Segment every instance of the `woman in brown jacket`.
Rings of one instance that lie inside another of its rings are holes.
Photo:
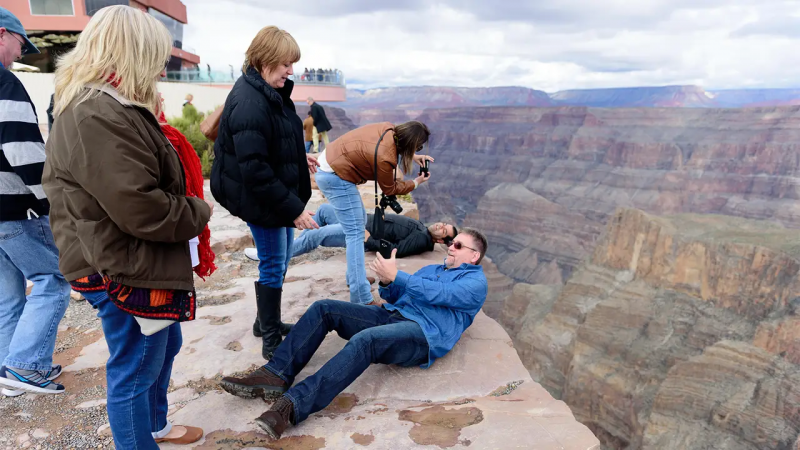
[[[167,394],[173,361],[182,344],[180,322],[194,319],[196,307],[191,255],[189,241],[202,233],[212,213],[213,204],[197,197],[188,197],[180,158],[164,134],[154,114],[159,101],[155,82],[170,56],[172,40],[167,29],[155,18],[129,6],[111,6],[97,11],[81,34],[75,48],[59,60],[56,73],[55,112],[57,118],[47,143],[43,185],[52,205],[51,220],[62,272],[75,290],[81,292],[98,312],[110,354],[107,364],[108,415],[116,449],[158,450],[157,441],[184,444],[198,441],[203,433],[200,428],[172,425],[167,420]]]
[[[434,161],[430,156],[416,155],[428,140],[430,132],[426,125],[416,120],[395,126],[388,122],[367,125],[351,131],[334,141],[320,154],[319,161],[320,166],[316,175],[316,183],[334,208],[336,215],[344,230],[346,239],[347,279],[350,289],[350,302],[358,304],[369,304],[373,301],[366,275],[364,251],[366,212],[356,185],[376,178],[375,154],[377,145],[377,181],[384,195],[400,195],[408,193],[429,179],[430,175],[419,176],[413,182],[395,178],[397,167],[401,165],[403,174],[411,173],[414,161],[421,166],[424,160]]]

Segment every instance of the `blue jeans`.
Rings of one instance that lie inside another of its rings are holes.
[[[265,228],[249,223],[259,258],[259,279],[257,283],[278,289],[282,288],[284,279],[292,253],[292,246],[294,238],[294,228],[287,227],[281,228]]]
[[[366,273],[364,246],[366,219],[366,211],[356,185],[341,178],[333,173],[318,171],[316,175],[316,181],[320,189],[334,209],[335,215],[345,233],[347,267],[346,278],[350,288],[350,302],[358,304],[366,304],[373,301]]]
[[[329,332],[334,331],[349,342],[319,370],[288,390],[285,394],[294,404],[295,424],[302,422],[311,414],[325,408],[334,398],[346,388],[373,363],[394,364],[409,367],[423,364],[428,361],[429,347],[422,329],[416,322],[406,319],[398,312],[390,312],[378,306],[357,305],[337,300],[322,300],[313,303],[294,326],[265,368],[291,385],[297,375],[310,360]]]
[[[0,221],[0,361],[3,365],[26,370],[50,370],[58,326],[69,303],[70,286],[58,269],[58,251],[55,245],[47,215],[29,220],[11,221]],[[34,283],[31,293],[26,299],[26,279]]]
[[[333,206],[329,204],[323,204],[318,209],[313,217],[314,221],[321,227],[318,229],[311,229],[303,231],[299,237],[293,241],[293,258],[309,252],[321,246],[328,247],[337,247],[342,248],[346,247],[346,237],[343,229],[336,216],[335,210]]]
[[[305,147],[306,153],[310,153],[310,149],[313,143],[313,141],[305,141]]]
[[[171,425],[167,420],[168,405],[167,396],[174,358],[179,352],[182,345],[182,336],[180,324],[176,323],[150,336],[143,335],[139,325],[133,316],[124,312],[112,303],[104,291],[81,293],[98,312],[110,354],[106,365],[107,377],[107,408],[111,430],[116,448],[120,450],[155,450],[159,448],[155,441],[155,436],[164,437],[171,429]]]

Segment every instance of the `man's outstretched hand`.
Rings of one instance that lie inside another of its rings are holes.
[[[398,271],[396,264],[396,257],[397,249],[393,249],[390,259],[385,259],[379,252],[376,256],[376,259],[370,264],[370,268],[376,273],[381,283],[388,284],[395,281]]]

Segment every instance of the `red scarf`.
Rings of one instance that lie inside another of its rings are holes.
[[[175,149],[184,168],[186,183],[186,196],[204,198],[202,169],[199,157],[184,135],[177,129],[166,123],[165,115],[162,110],[159,119],[162,130]],[[199,237],[199,265],[194,268],[195,273],[203,279],[213,273],[217,269],[214,263],[215,255],[210,246],[210,229],[206,225]]]
[[[175,149],[184,169],[186,184],[186,196],[204,199],[202,168],[198,155],[186,138],[180,131],[169,125],[162,110],[158,118],[162,131]],[[211,248],[210,241],[210,230],[207,224],[199,237],[198,251],[199,255],[199,264],[194,269],[195,273],[204,280],[218,268],[214,265],[215,255]],[[113,73],[105,80],[115,88],[119,86],[120,80],[115,78],[117,74]]]

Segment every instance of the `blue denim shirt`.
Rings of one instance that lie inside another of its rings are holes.
[[[465,264],[449,270],[444,264],[427,266],[412,275],[399,271],[394,282],[386,287],[380,286],[380,297],[390,303],[383,306],[390,311],[398,311],[405,317],[418,323],[425,334],[429,347],[429,356],[427,364],[423,364],[421,368],[428,368],[437,359],[449,352],[458,341],[463,333],[471,324],[485,301],[488,291],[488,285],[481,266]]]

